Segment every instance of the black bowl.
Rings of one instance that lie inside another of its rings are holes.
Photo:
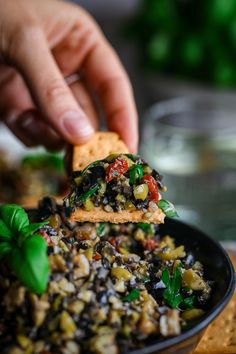
[[[206,278],[214,281],[214,285],[211,298],[208,309],[203,317],[197,321],[195,325],[178,336],[160,341],[154,341],[143,348],[129,352],[129,354],[187,354],[192,353],[203,335],[206,328],[217,316],[221,312],[232,296],[235,288],[235,274],[233,266],[226,252],[219,243],[200,231],[182,222],[167,218],[164,224],[160,226],[160,234],[163,235],[169,234],[170,236],[174,237],[177,245],[184,244],[187,251],[191,251],[194,255],[204,266]]]

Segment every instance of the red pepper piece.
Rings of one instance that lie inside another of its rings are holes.
[[[147,239],[149,240],[145,240],[144,243],[144,248],[149,251],[153,251],[156,247],[157,243],[156,241],[152,239]]]
[[[155,202],[156,204],[159,200],[158,186],[156,180],[150,175],[146,175],[142,178],[142,182],[148,185],[149,191],[149,200]]]
[[[96,261],[100,260],[102,257],[100,254],[97,253],[93,255],[93,259]]]
[[[117,245],[117,237],[110,236],[109,238],[108,236],[108,241],[112,246],[116,247]]]
[[[50,245],[51,244],[51,240],[48,234],[44,231],[39,231],[37,232],[43,239],[44,237],[45,242],[46,240],[47,245]]]
[[[107,183],[111,181],[111,180],[120,176],[127,172],[128,168],[128,163],[124,159],[118,158],[116,160],[107,167],[106,172],[105,180]]]

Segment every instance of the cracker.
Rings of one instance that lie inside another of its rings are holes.
[[[193,354],[236,354],[236,290],[234,294],[229,303],[223,311],[217,318],[207,329],[202,339]],[[236,271],[236,257],[232,255],[231,259],[233,263]]]
[[[78,145],[73,147],[72,160],[72,167],[73,171],[83,170],[87,165],[96,160],[104,159],[109,155],[115,153],[129,153],[128,149],[117,133],[111,132],[96,132],[93,136],[91,140],[86,143],[82,145]]]
[[[70,217],[70,221],[86,222],[84,221],[95,222],[102,222],[121,223],[130,222],[137,223],[137,222],[154,223],[159,224],[164,222],[165,215],[161,209],[159,209],[153,213],[150,218],[146,217],[143,211],[134,210],[134,211],[130,210],[126,210],[118,212],[107,212],[100,207],[96,207],[91,211],[86,211],[82,209],[78,209],[73,212]]]

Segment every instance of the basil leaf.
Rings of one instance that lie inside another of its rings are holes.
[[[182,276],[179,265],[178,267],[175,268],[174,273],[172,280],[172,285],[171,283],[172,288],[172,292],[175,294],[176,294],[180,291],[182,282]]]
[[[181,302],[182,302],[183,298],[182,294],[180,292],[182,281],[182,275],[180,269],[180,267],[176,267],[174,271],[174,273],[172,277],[171,278],[169,272],[168,268],[165,268],[162,273],[161,279],[163,282],[165,284],[166,288],[163,293],[163,297],[166,302],[170,307],[174,308],[178,307]]]
[[[41,227],[49,223],[47,222],[49,221],[42,221],[44,222],[34,223],[30,224],[26,226],[20,230],[20,240],[21,242],[38,230]]]
[[[12,204],[8,204],[0,206],[0,217],[14,236],[16,234],[20,231],[19,230],[28,225],[29,225],[29,221],[28,216],[24,209],[18,205]]]
[[[21,247],[14,247],[11,252],[8,258],[9,264],[11,268],[20,281],[28,288],[32,291],[38,294],[42,294],[45,290],[47,285],[49,272],[49,263],[47,253],[47,243],[41,236],[37,234],[27,238],[22,244]]]
[[[7,242],[1,242],[0,245],[0,259],[2,258],[12,250],[12,246],[11,243]]]
[[[135,300],[139,298],[140,294],[140,290],[136,289],[132,289],[130,293],[126,296],[122,298],[123,301],[127,301],[130,302]]]
[[[173,217],[178,216],[177,212],[173,204],[167,200],[161,199],[158,203],[158,207],[164,212],[167,217]]]
[[[183,296],[179,293],[180,294],[176,294],[171,297],[170,306],[173,308],[177,308],[179,306],[183,299]]]
[[[170,289],[170,277],[169,273],[168,268],[164,268],[163,272],[162,273],[161,279],[165,285],[167,289]]]
[[[141,179],[143,176],[143,169],[142,165],[138,164],[133,166],[129,169],[130,180],[130,182],[129,180],[130,185],[134,185],[137,179]]]
[[[0,240],[4,240],[11,239],[12,235],[12,233],[10,229],[8,227],[4,222],[4,221],[0,219]]]

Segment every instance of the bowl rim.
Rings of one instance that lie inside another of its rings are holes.
[[[179,335],[174,337],[161,340],[157,343],[153,343],[142,348],[129,351],[128,354],[144,354],[157,353],[157,351],[169,348],[182,342],[198,334],[206,328],[222,311],[229,302],[234,293],[236,282],[236,274],[233,265],[227,252],[218,241],[209,236],[204,232],[193,226],[185,222],[177,220],[166,218],[170,222],[179,224],[191,229],[200,234],[219,249],[227,264],[229,272],[229,277],[230,279],[227,290],[224,295],[219,301],[203,318],[200,322],[191,328]]]

